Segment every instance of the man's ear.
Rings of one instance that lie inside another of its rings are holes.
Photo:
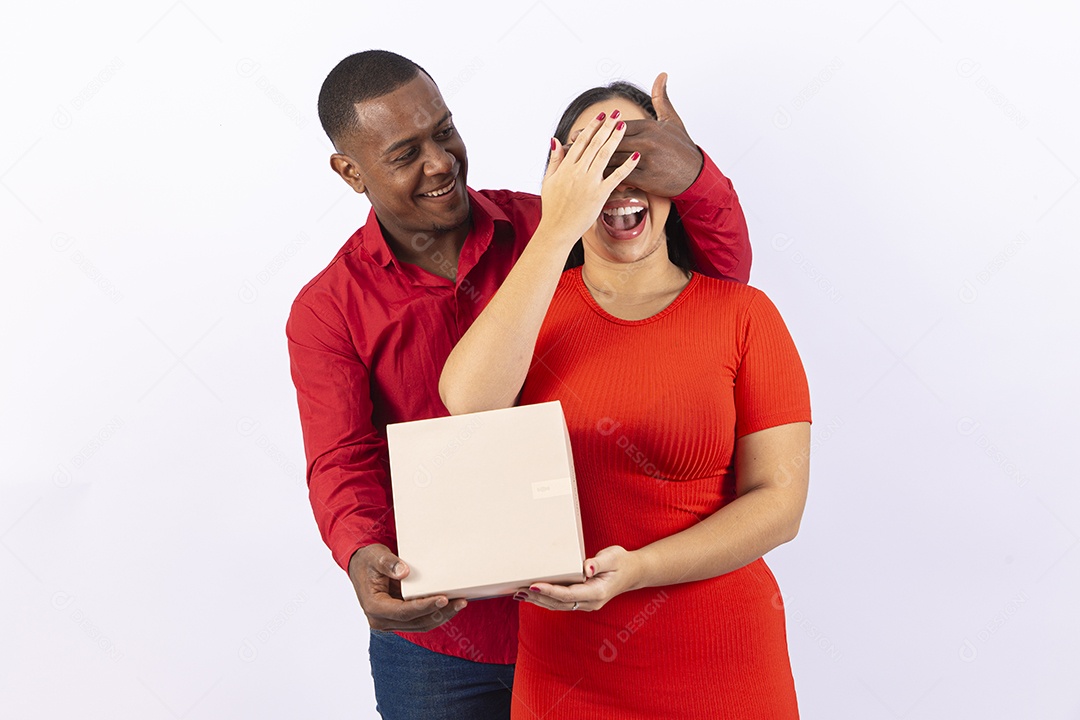
[[[341,177],[356,192],[362,194],[366,192],[365,185],[361,178],[361,173],[358,164],[348,156],[340,153],[333,153],[330,158],[330,164],[333,171]]]

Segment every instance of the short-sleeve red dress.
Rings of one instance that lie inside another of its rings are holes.
[[[693,526],[735,498],[733,454],[738,437],[778,425],[810,420],[809,392],[801,360],[780,315],[763,292],[744,285],[694,274],[685,289],[662,312],[641,321],[626,321],[608,314],[592,299],[578,268],[564,273],[541,330],[521,400],[522,404],[561,400],[570,431],[587,556],[614,544],[633,550]],[[799,716],[787,649],[784,607],[776,581],[762,558],[740,569],[712,579],[623,593],[596,612],[560,612],[522,603],[512,718],[722,718],[785,720]]]

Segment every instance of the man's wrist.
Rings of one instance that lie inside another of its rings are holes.
[[[700,194],[700,189],[695,186],[702,182],[705,173],[707,161],[707,156],[700,147],[695,145],[698,156],[698,167],[693,179],[683,190],[671,198],[674,200],[685,199],[684,196],[689,197],[695,197]]]
[[[362,546],[355,549],[351,554],[346,568],[349,575],[353,575],[353,569],[354,563],[358,562],[358,558],[363,550],[369,546]]]
[[[347,565],[347,570],[350,575],[352,574],[353,566],[354,562],[361,563],[365,563],[365,557],[371,549],[381,544],[384,547],[389,547],[384,544],[376,541],[357,547],[349,557],[349,561]]]

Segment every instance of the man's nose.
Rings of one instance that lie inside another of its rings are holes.
[[[437,146],[429,151],[428,155],[425,159],[424,173],[430,176],[448,174],[452,169],[455,163],[455,158],[444,148]]]

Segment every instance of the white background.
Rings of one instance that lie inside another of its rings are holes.
[[[0,715],[13,718],[241,718],[372,717],[364,619],[348,583],[319,539],[306,498],[301,440],[283,329],[291,300],[366,218],[367,205],[331,173],[314,103],[323,77],[346,54],[375,46],[396,50],[425,66],[441,85],[470,151],[470,186],[537,190],[548,137],[566,102],[584,88],[622,77],[648,87],[657,71],[669,71],[671,95],[694,137],[734,181],[748,217],[755,253],[752,282],[774,298],[796,338],[810,377],[816,422],[811,495],[799,538],[768,556],[787,599],[792,662],[804,718],[1079,718],[1080,498],[1072,446],[1080,394],[1075,374],[1080,150],[1077,128],[1078,11],[1059,3],[931,3],[923,0],[817,3],[446,3],[235,3],[21,3],[0,28],[4,107],[0,166],[3,472],[0,505]]]

